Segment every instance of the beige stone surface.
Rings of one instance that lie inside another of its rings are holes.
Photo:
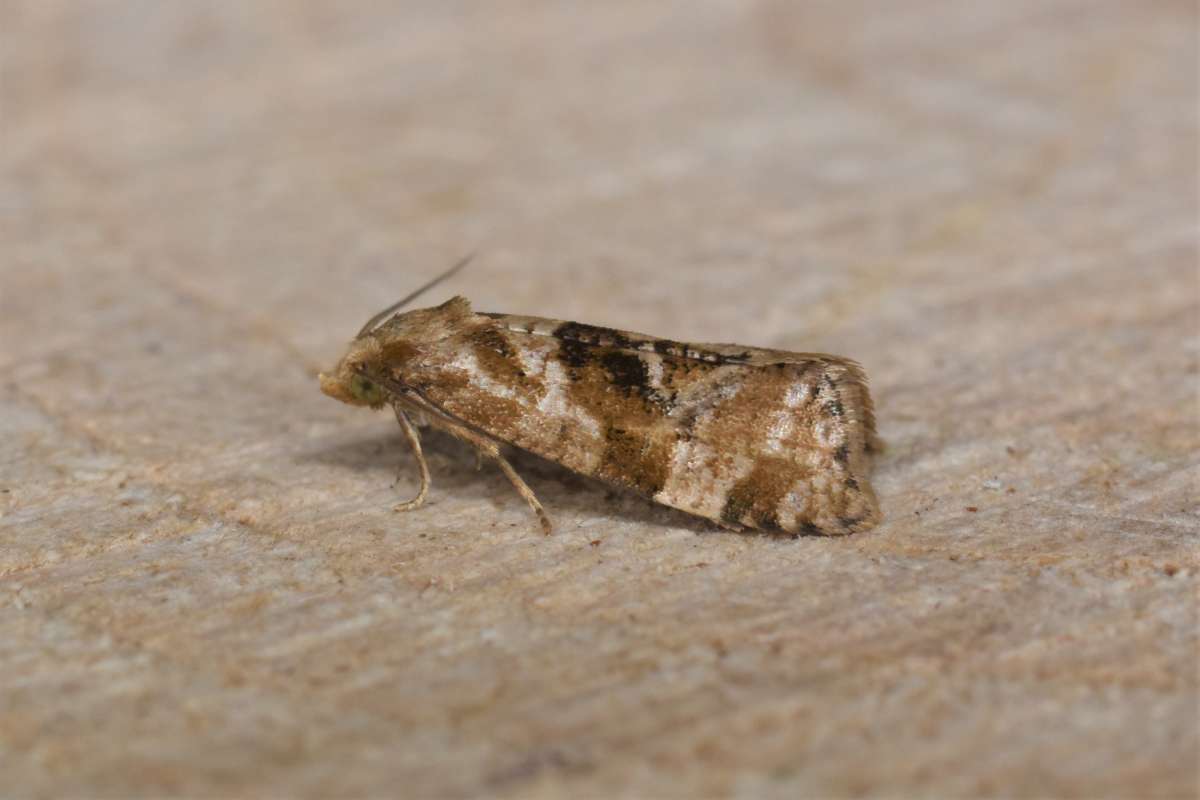
[[[0,789],[5,797],[668,797],[927,796],[1194,797],[1198,794],[1197,588],[1200,581],[1200,280],[1197,273],[1197,18],[1192,2],[622,2],[194,3],[17,0],[0,5]],[[330,402],[314,383],[367,316],[472,249],[478,261],[428,301],[463,292],[481,309],[568,318],[682,338],[834,352],[861,359],[872,378],[886,451],[874,473],[886,521],[875,531],[842,539],[740,536],[601,487],[527,456],[515,459],[559,525],[546,538],[500,474],[451,441],[428,437],[434,493],[424,510],[396,516],[389,507],[415,488],[415,470],[392,419]]]

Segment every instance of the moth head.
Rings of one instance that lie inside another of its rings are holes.
[[[369,375],[380,367],[382,360],[382,353],[378,341],[373,337],[365,337],[354,341],[345,355],[331,374],[321,373],[318,377],[322,393],[349,404],[380,408],[387,399],[387,394],[379,384],[371,380]]]
[[[319,375],[321,390],[329,396],[350,404],[379,408],[387,402],[390,394],[381,384],[411,385],[419,379],[419,373],[425,360],[438,344],[461,332],[473,316],[466,298],[455,297],[440,306],[400,313],[370,328],[365,328],[351,344],[347,353],[332,373]]]

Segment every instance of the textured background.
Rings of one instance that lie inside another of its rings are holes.
[[[325,4],[290,2],[9,2],[0,11],[0,768],[7,796],[245,795],[580,796],[1012,795],[1194,797],[1197,786],[1200,296],[1197,268],[1197,18],[1192,2],[698,2]],[[886,522],[873,532],[841,539],[738,536],[601,487],[525,456],[516,460],[559,524],[547,539],[501,475],[455,443],[430,436],[433,500],[409,516],[389,511],[416,483],[394,421],[323,398],[314,381],[368,315],[472,249],[478,262],[427,301],[464,292],[478,308],[568,318],[672,336],[841,353],[861,359],[871,375],[887,450],[875,473]]]

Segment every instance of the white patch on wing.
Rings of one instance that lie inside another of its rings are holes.
[[[671,468],[665,487],[653,498],[659,502],[713,519],[719,519],[729,489],[753,470],[753,460],[738,456],[722,458],[719,452],[710,444],[698,439],[684,439],[677,442],[672,454]]]
[[[777,512],[782,522],[786,516],[790,516],[794,526],[796,520],[807,515],[807,511],[811,501],[812,487],[806,479],[795,482],[780,504]]]
[[[549,348],[533,346],[518,346],[517,353],[526,374],[530,376],[540,376],[545,372]]]
[[[544,360],[544,383],[546,390],[545,394],[537,403],[537,410],[542,414],[552,417],[566,418],[574,420],[586,431],[594,437],[598,437],[602,434],[597,420],[572,403],[564,390],[570,380],[561,364],[556,360],[548,358]]]
[[[494,380],[481,369],[474,353],[467,350],[459,352],[449,366],[464,372],[468,375],[471,384],[486,393],[497,397],[512,398],[516,395],[512,388]]]
[[[699,440],[680,439],[674,446],[670,471],[665,486],[654,496],[657,501],[698,513],[704,513],[704,500],[711,497],[713,478],[704,468],[711,463],[716,454],[710,446]]]
[[[649,385],[653,388],[658,389],[662,388],[662,381],[664,373],[662,360],[661,357],[653,357],[643,356],[642,361],[646,366]]]
[[[784,399],[784,405],[788,408],[793,409],[808,402],[811,396],[811,387],[806,381],[798,380],[788,386]]]
[[[842,426],[836,422],[826,419],[819,419],[813,427],[814,438],[824,448],[832,449],[843,443],[844,439],[844,432]]]
[[[795,425],[795,417],[791,411],[786,409],[772,415],[772,420],[767,432],[766,440],[764,444],[767,450],[774,453],[783,452],[785,440],[791,438]]]

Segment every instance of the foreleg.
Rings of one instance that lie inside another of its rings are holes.
[[[423,504],[427,496],[430,483],[430,472],[422,450],[419,434],[408,417],[398,404],[393,405],[397,420],[406,439],[416,459],[420,474],[420,487],[416,496],[409,500],[393,506],[396,512],[416,509]]]

